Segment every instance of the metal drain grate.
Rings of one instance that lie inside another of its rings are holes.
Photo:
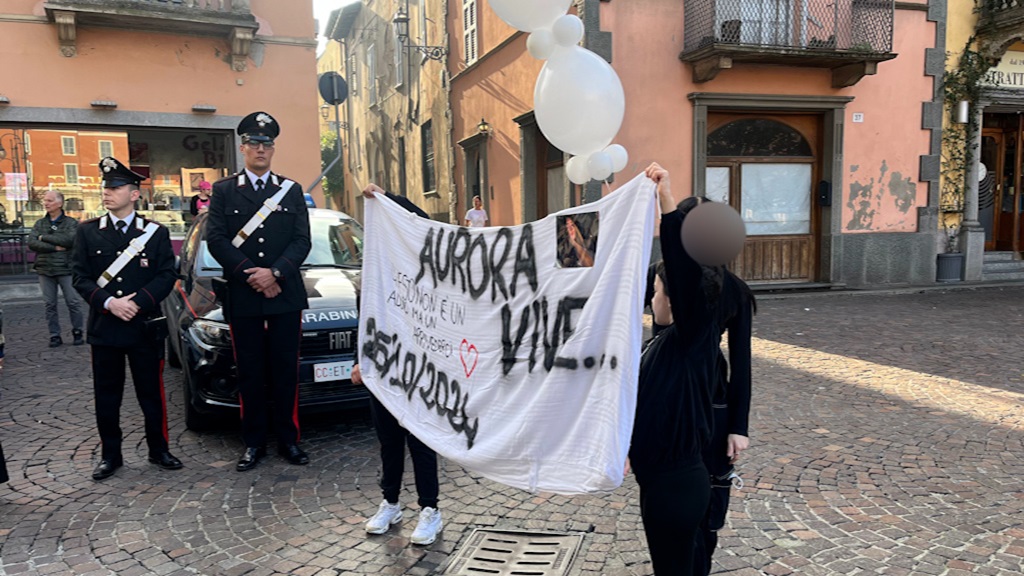
[[[459,552],[452,559],[442,574],[452,576],[564,576],[568,571],[582,543],[583,535],[572,535],[560,533],[475,529]]]

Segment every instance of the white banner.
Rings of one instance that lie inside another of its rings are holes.
[[[642,174],[598,202],[556,213],[536,222],[514,227],[466,228],[419,218],[382,196],[366,201],[365,244],[360,313],[360,368],[368,388],[407,429],[442,456],[492,480],[518,488],[568,494],[612,490],[621,484],[634,419],[642,326],[642,303],[655,219],[655,185]]]

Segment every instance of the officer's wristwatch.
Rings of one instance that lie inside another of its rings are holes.
[[[271,267],[270,270],[272,274],[276,279],[280,279],[282,275],[281,271],[277,268],[275,267]]]

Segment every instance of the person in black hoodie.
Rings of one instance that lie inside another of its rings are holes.
[[[645,346],[641,357],[636,415],[628,459],[639,484],[641,513],[655,574],[664,576],[691,575],[693,570],[694,540],[707,509],[710,493],[709,475],[701,457],[712,436],[712,392],[719,377],[719,316],[714,307],[721,290],[721,279],[706,281],[701,267],[684,249],[680,235],[687,210],[677,208],[671,190],[669,173],[655,162],[645,172],[655,182],[662,213],[660,239],[664,263],[657,268],[652,306],[656,323],[666,327]],[[702,199],[684,202],[683,209],[697,206]]]
[[[709,474],[711,493],[709,505],[694,541],[695,546],[693,574],[706,575],[711,572],[712,558],[718,542],[718,531],[724,526],[729,500],[736,464],[742,451],[749,447],[748,421],[751,402],[751,349],[752,319],[756,311],[756,303],[753,293],[745,282],[727,269],[702,265],[702,281],[707,293],[716,294],[715,286],[721,283],[721,293],[713,303],[718,317],[717,324],[729,334],[729,359],[718,349],[719,379],[712,393],[712,440],[701,456]],[[652,306],[656,271],[660,262],[649,266],[644,307]],[[680,203],[681,209],[686,213],[700,202],[692,197]],[[652,334],[656,336],[667,327],[655,321],[652,325]]]
[[[439,488],[436,453],[419,439],[403,427],[381,402],[371,393],[370,398],[371,416],[380,445],[382,467],[380,481],[383,497],[376,513],[367,521],[365,529],[368,534],[378,535],[386,533],[392,525],[399,523],[404,516],[399,499],[404,471],[405,447],[408,446],[412,461],[419,505],[421,509],[416,527],[410,536],[410,542],[419,545],[427,545],[433,543],[443,527],[442,515],[438,508]],[[372,200],[379,194],[385,196],[406,210],[428,220],[430,216],[407,198],[389,193],[371,182],[363,192],[365,199]],[[353,368],[352,381],[356,384],[364,384],[358,362]],[[356,349],[360,350],[357,337]]]

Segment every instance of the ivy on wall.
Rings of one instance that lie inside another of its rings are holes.
[[[960,102],[966,101],[972,110],[979,102],[985,76],[994,63],[990,59],[974,49],[977,37],[971,36],[960,54],[957,66],[946,71],[943,88],[945,108],[951,116],[943,131],[941,163],[941,179],[939,210],[940,221],[947,235],[947,251],[955,251],[957,234],[962,220],[968,182],[967,177],[968,169],[975,160],[973,146],[980,128],[977,117],[973,112],[968,114],[968,123],[962,124],[955,120]]]

